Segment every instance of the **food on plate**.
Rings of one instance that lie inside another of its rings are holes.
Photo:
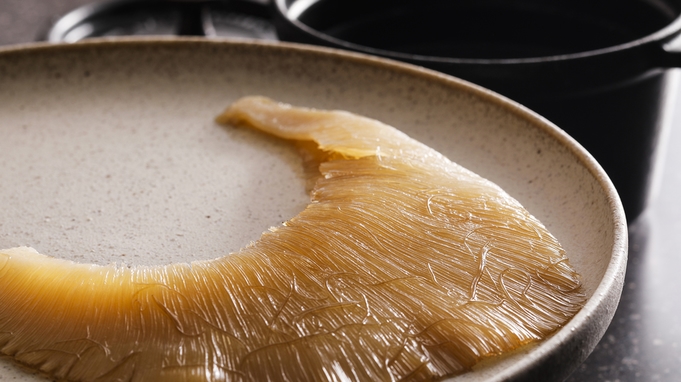
[[[566,323],[585,303],[579,279],[560,245],[546,228],[501,188],[454,163],[432,149],[380,122],[345,112],[297,108],[260,97],[247,97],[232,104],[217,120],[222,123],[252,127],[298,144],[311,180],[311,202],[304,211],[237,252],[214,260],[163,266],[103,266],[82,264],[49,257],[25,247],[0,251],[0,352],[59,380],[210,381],[428,380],[465,372],[479,361],[545,338]]]

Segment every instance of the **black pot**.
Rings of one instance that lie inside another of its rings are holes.
[[[459,77],[501,93],[533,109],[565,130],[590,151],[608,173],[619,192],[630,221],[642,212],[646,204],[668,78],[667,68],[681,66],[681,53],[673,50],[671,42],[681,31],[681,1],[607,0],[553,0],[464,0],[454,1],[394,0],[275,0],[275,25],[280,39],[351,50],[399,60],[426,67]]]

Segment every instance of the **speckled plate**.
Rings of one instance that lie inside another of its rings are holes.
[[[0,53],[0,248],[29,245],[46,254],[82,262],[141,264],[158,264],[214,258],[232,252],[258,238],[261,232],[297,214],[308,202],[298,154],[281,142],[247,130],[220,127],[212,119],[237,97],[256,94],[303,106],[348,110],[387,122],[502,186],[545,224],[563,244],[590,297],[586,306],[567,326],[542,343],[480,365],[454,381],[561,380],[586,358],[609,325],[620,297],[627,252],[626,222],[618,197],[603,170],[574,140],[539,116],[491,92],[456,79],[414,67],[365,56],[295,45],[175,39],[98,41],[73,45],[34,45],[4,48]],[[43,380],[4,358],[0,362],[0,379]]]

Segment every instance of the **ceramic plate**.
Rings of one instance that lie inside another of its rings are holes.
[[[402,130],[504,188],[547,226],[563,244],[574,267],[581,273],[589,301],[582,311],[560,331],[540,344],[479,365],[472,372],[452,379],[456,381],[560,380],[586,358],[609,325],[619,299],[626,261],[626,223],[619,200],[603,170],[575,141],[537,115],[489,91],[435,72],[371,57],[297,45],[176,39],[99,41],[70,45],[31,45],[0,50],[0,218],[0,248],[29,245],[46,254],[79,262],[141,264],[163,264],[215,258],[237,250],[302,210],[308,202],[298,156],[288,145],[251,131],[221,127],[212,119],[238,97],[257,94],[301,106],[346,110],[378,119]],[[0,379],[43,380],[7,359],[0,359]]]

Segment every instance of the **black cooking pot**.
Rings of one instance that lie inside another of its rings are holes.
[[[275,0],[275,25],[280,39],[353,50],[412,63],[457,76],[501,93],[533,109],[568,132],[596,157],[617,187],[630,220],[640,214],[646,203],[668,80],[668,68],[681,66],[681,53],[673,49],[673,41],[681,29],[681,1],[611,0],[459,0],[441,1],[407,0]]]
[[[112,17],[100,20],[95,16],[105,10],[117,17],[130,17],[135,6],[135,21],[124,28],[144,34],[148,14],[156,14],[155,27],[166,25],[180,34],[201,35],[221,22],[244,37],[268,38],[274,34],[262,22],[273,22],[279,40],[321,45],[367,53],[419,65],[459,77],[501,93],[533,109],[565,130],[590,151],[606,170],[619,192],[630,220],[639,215],[646,203],[669,77],[668,68],[681,66],[681,54],[673,50],[674,40],[681,30],[681,0],[290,0],[165,1],[159,0],[119,0],[87,6],[80,10],[81,15],[69,14],[53,28],[51,39],[84,35],[84,30],[102,30],[101,35],[119,33],[120,29],[110,27]],[[90,20],[88,25],[65,22],[69,17]]]

